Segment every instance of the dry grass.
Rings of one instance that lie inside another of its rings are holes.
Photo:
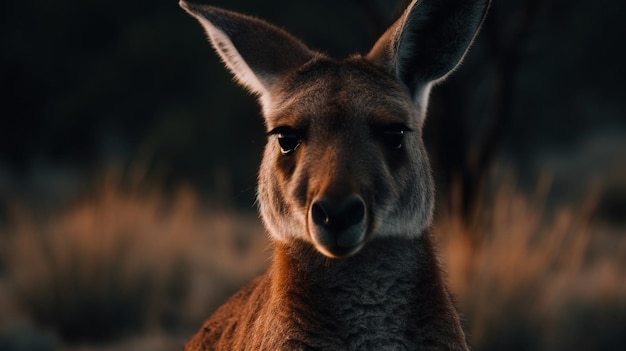
[[[104,181],[88,196],[68,207],[40,216],[21,210],[15,210],[5,233],[0,233],[0,241],[5,271],[0,278],[0,349],[13,349],[3,340],[2,331],[21,315],[39,328],[51,329],[64,340],[49,349],[92,350],[177,349],[212,311],[239,287],[266,268],[268,261],[267,240],[257,216],[201,204],[192,190],[183,188],[167,193],[148,187],[126,186],[115,176]],[[543,206],[549,183],[544,183],[533,196],[526,196],[509,184],[498,188],[480,211],[482,215],[472,228],[464,228],[454,205],[441,212],[437,227],[452,289],[466,318],[468,333],[475,350],[616,350],[626,343],[623,332],[626,318],[626,238],[605,235],[592,226],[588,216],[594,205],[593,199],[576,209],[558,209],[549,213]],[[469,230],[484,233],[483,241],[473,245],[467,240]],[[37,332],[27,328],[20,334],[31,340]],[[50,338],[44,334],[41,343],[50,345]]]
[[[509,183],[498,187],[469,229],[464,226],[454,204],[441,216],[437,226],[442,242],[442,253],[447,262],[451,288],[458,298],[460,307],[465,313],[470,338],[475,349],[482,350],[621,350],[626,342],[623,329],[626,325],[626,237],[610,237],[591,226],[590,218],[595,202],[592,198],[577,209],[564,208],[548,211],[544,205],[548,186],[546,181],[532,197],[524,195]],[[467,239],[476,233],[484,234],[478,243],[472,243]]]
[[[198,323],[228,295],[253,276],[264,270],[267,242],[255,216],[236,215],[232,212],[215,210],[208,212],[189,189],[180,189],[171,193],[124,186],[119,179],[110,177],[99,185],[91,195],[69,207],[41,217],[23,210],[15,210],[8,231],[4,233],[7,274],[5,286],[12,300],[19,302],[19,312],[37,324],[54,331],[64,340],[72,343],[105,342],[142,333],[186,332],[186,328],[197,328]]]

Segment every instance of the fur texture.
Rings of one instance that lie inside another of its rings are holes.
[[[290,246],[278,243],[275,248],[274,264],[267,274],[255,280],[234,296],[208,320],[187,346],[186,350],[440,350],[466,350],[464,335],[440,273],[428,234],[413,239],[387,238],[370,243],[358,255],[342,260],[329,262],[305,242],[297,241]]]
[[[273,261],[269,270],[235,295],[213,315],[186,346],[187,351],[210,350],[468,350],[457,314],[444,283],[428,229],[432,221],[434,189],[428,157],[421,138],[430,87],[456,68],[471,44],[489,7],[489,0],[415,0],[366,55],[354,55],[341,61],[312,51],[299,41],[280,29],[255,18],[212,7],[181,2],[181,6],[200,21],[217,53],[241,84],[260,97],[268,138],[259,174],[258,200],[261,217],[274,243]]]

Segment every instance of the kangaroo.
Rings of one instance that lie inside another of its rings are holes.
[[[374,45],[369,53],[336,60],[312,50],[286,32],[259,19],[214,7],[181,1],[179,5],[200,22],[214,48],[239,83],[259,98],[267,131],[267,140],[258,177],[258,200],[260,216],[273,242],[272,262],[267,272],[242,289],[212,315],[185,347],[187,351],[216,350],[468,350],[460,320],[444,281],[430,230],[433,213],[434,185],[422,134],[430,89],[458,66],[475,37],[490,6],[490,0],[414,0],[400,17]]]

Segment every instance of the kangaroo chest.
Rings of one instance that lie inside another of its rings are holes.
[[[331,299],[326,298],[312,299],[325,306],[321,310],[318,305],[317,310],[296,308],[291,316],[298,316],[287,323],[293,333],[293,340],[317,349],[372,350],[392,349],[396,350],[409,348],[413,342],[409,339],[410,306],[405,299],[394,294],[384,297],[370,291],[361,291],[357,290],[345,291],[336,290]]]
[[[285,326],[282,330],[288,347],[298,349],[386,350],[414,349],[416,340],[413,332],[418,310],[416,303],[421,299],[416,294],[419,283],[417,278],[419,267],[418,257],[421,253],[418,246],[396,252],[389,257],[383,257],[366,251],[348,260],[334,261],[322,260],[318,262],[314,259],[282,262],[288,265],[290,283],[276,288],[281,290],[280,297],[276,303],[278,324]],[[393,246],[393,241],[385,244]]]

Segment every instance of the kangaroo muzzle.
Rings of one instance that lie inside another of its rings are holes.
[[[323,197],[316,199],[311,205],[309,211],[309,229],[311,237],[316,248],[323,254],[332,258],[341,258],[351,256],[361,249],[365,241],[367,226],[367,214],[366,205],[363,199],[355,193],[340,199],[334,199]]]

